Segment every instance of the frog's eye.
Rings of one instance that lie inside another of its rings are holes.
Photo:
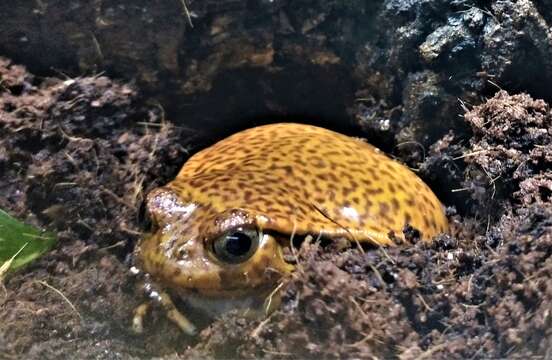
[[[235,264],[243,262],[250,258],[256,250],[259,244],[259,233],[254,229],[237,228],[230,231],[215,240],[213,244],[213,251],[217,258],[223,262]]]

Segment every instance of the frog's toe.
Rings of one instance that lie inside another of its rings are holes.
[[[134,315],[132,321],[132,328],[133,332],[139,334],[143,333],[143,322],[144,318],[148,311],[150,306],[150,305],[149,301],[138,306],[134,311]]]
[[[169,295],[165,292],[161,292],[159,295],[159,299],[161,304],[167,313],[167,317],[174,323],[186,334],[192,336],[197,333],[197,329],[176,307],[172,301]]]
[[[176,308],[169,295],[165,292],[159,292],[153,299],[162,306],[166,313],[168,319],[169,319],[174,323],[186,334],[192,336],[197,333],[196,327]],[[144,330],[144,319],[151,305],[151,300],[138,306],[134,311],[134,315],[132,321],[132,331],[140,335]]]

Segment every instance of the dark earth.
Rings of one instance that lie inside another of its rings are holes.
[[[441,0],[308,1],[264,0],[145,1],[26,0],[0,3],[0,152],[0,208],[29,223],[56,232],[59,241],[52,251],[18,272],[10,274],[0,289],[0,359],[277,358],[341,358],[454,359],[511,358],[552,359],[552,108],[552,5],[544,0],[495,1]],[[416,229],[405,229],[409,244],[391,248],[359,248],[305,243],[298,249],[300,260],[293,277],[286,283],[282,307],[267,318],[252,320],[233,312],[205,325],[197,337],[182,335],[159,308],[146,318],[146,333],[136,336],[130,328],[133,309],[145,299],[130,271],[134,244],[150,227],[143,200],[148,191],[171,180],[191,154],[230,133],[259,124],[277,121],[298,121],[316,124],[366,139],[414,169],[446,204],[452,230],[429,245],[418,241]]]

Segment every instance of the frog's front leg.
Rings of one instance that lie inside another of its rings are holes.
[[[149,309],[152,302],[154,302],[161,305],[165,311],[169,319],[174,323],[186,334],[191,336],[197,333],[196,327],[177,309],[168,293],[164,291],[158,291],[151,289],[151,285],[148,284],[147,288],[148,295],[150,299],[146,302],[138,306],[134,311],[134,315],[132,321],[132,328],[135,333],[143,333],[143,320]]]
[[[168,318],[172,321],[185,333],[191,336],[196,334],[197,330],[195,326],[177,309],[170,297],[168,293],[164,292],[160,292],[158,300],[165,310]]]

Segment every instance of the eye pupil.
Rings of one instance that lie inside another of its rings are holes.
[[[225,249],[228,254],[235,256],[241,256],[249,252],[252,245],[252,239],[246,234],[242,232],[235,232],[228,235],[226,239]]]
[[[236,229],[221,235],[212,242],[212,251],[217,258],[225,263],[236,264],[244,262],[252,257],[259,245],[259,234],[256,229],[240,228],[236,228]]]

